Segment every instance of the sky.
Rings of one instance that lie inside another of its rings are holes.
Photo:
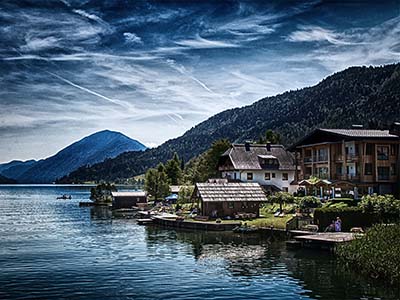
[[[180,136],[187,130],[217,113],[230,108],[248,105],[264,97],[316,84],[328,75],[351,66],[388,64],[400,61],[400,1],[183,1],[99,1],[79,0],[44,1],[1,0],[0,5],[0,163],[16,159],[38,159],[48,157],[73,142],[96,131],[107,129],[119,131],[151,147],[159,145],[168,139]]]

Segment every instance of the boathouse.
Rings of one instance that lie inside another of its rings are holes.
[[[129,191],[124,192],[112,192],[112,206],[114,209],[129,208],[140,206],[140,204],[144,204],[147,203],[147,196],[146,192],[142,191]]]
[[[266,195],[261,187],[258,183],[244,183],[222,182],[197,183],[192,197],[194,201],[196,201],[200,209],[201,215],[213,218],[222,218],[229,217],[236,218],[246,214],[255,217],[259,217],[259,212],[260,204],[267,201]]]

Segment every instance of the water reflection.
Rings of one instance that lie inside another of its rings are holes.
[[[134,220],[112,217],[111,211],[106,207],[80,208],[77,203],[88,198],[90,189],[86,187],[0,187],[0,299],[156,299],[331,299],[399,299],[399,291],[371,281],[338,268],[332,257],[311,252],[287,252],[283,242],[271,242],[263,236],[234,234],[226,232],[200,232],[178,231],[149,226],[138,226]],[[72,194],[73,200],[56,200],[57,194]]]
[[[267,237],[259,235],[243,235],[226,232],[204,232],[176,231],[152,226],[146,228],[148,246],[159,243],[159,237],[163,236],[165,240],[175,240],[190,245],[193,255],[196,259],[198,264],[208,269],[221,273],[227,272],[230,276],[257,280],[266,276],[278,279],[284,277],[287,282],[293,281],[303,288],[301,295],[316,299],[400,299],[400,289],[392,286],[387,286],[383,283],[378,283],[368,279],[356,272],[350,272],[342,267],[330,253],[309,250],[291,251],[286,249],[284,242],[270,242]]]

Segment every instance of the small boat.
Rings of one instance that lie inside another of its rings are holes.
[[[68,200],[72,199],[72,197],[73,196],[69,195],[64,194],[64,195],[57,197],[57,199],[61,199],[65,200],[69,199]]]

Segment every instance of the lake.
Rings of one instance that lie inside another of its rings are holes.
[[[392,287],[387,287],[382,283],[374,282],[353,272],[343,270],[328,253],[321,253],[308,250],[287,251],[283,242],[270,242],[267,238],[229,233],[212,233],[170,230],[151,226],[147,227],[137,225],[134,219],[110,219],[110,212],[103,208],[79,208],[78,202],[89,198],[89,186],[51,186],[0,186],[0,299],[206,299],[400,299],[400,292]],[[72,200],[56,200],[61,194],[72,194]]]

